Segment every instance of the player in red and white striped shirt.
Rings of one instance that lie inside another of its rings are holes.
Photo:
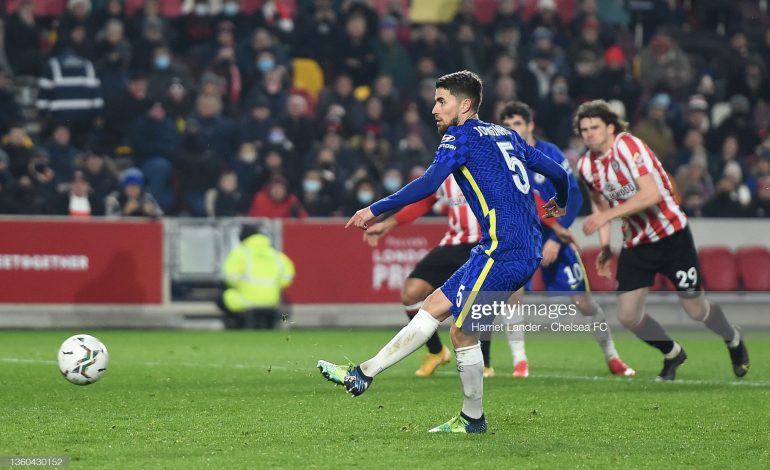
[[[471,250],[478,244],[482,237],[482,231],[454,176],[449,176],[434,195],[405,207],[394,215],[368,228],[363,236],[371,246],[376,246],[380,238],[397,226],[410,223],[435,208],[448,215],[448,229],[438,246],[421,260],[407,278],[401,293],[401,299],[407,314],[410,319],[416,315],[426,297],[442,285],[458,269],[469,259]],[[425,357],[421,366],[415,374],[422,377],[431,375],[439,365],[447,363],[451,356],[449,349],[443,346],[437,332],[426,342],[429,352]]]
[[[629,213],[623,217],[623,227],[624,245],[629,248],[642,244],[656,242],[683,229],[687,224],[687,218],[675,200],[669,179],[660,162],[644,142],[626,132],[620,132],[614,139],[609,150],[600,156],[590,153],[579,160],[578,169],[581,177],[593,191],[600,193],[607,199],[611,208],[621,206],[637,194],[636,181],[645,175],[649,175],[660,198],[659,202]]]
[[[618,319],[641,339],[664,353],[664,365],[657,379],[674,380],[677,368],[688,358],[681,346],[670,338],[659,324],[644,311],[646,295],[657,273],[662,273],[674,283],[679,294],[681,304],[690,317],[703,323],[726,341],[735,375],[742,378],[749,368],[748,354],[740,331],[728,323],[720,307],[707,301],[703,292],[697,254],[687,220],[674,198],[671,184],[658,159],[646,144],[626,131],[627,124],[602,99],[582,104],[577,110],[573,123],[575,131],[580,135],[589,151],[578,161],[578,173],[590,190],[593,213],[584,220],[583,231],[587,236],[598,231],[602,250],[595,265],[600,275],[610,278],[610,220],[621,217],[624,245],[617,262]]]

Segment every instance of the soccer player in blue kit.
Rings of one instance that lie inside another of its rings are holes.
[[[437,329],[441,321],[453,316],[450,334],[455,349],[457,365],[464,396],[461,412],[449,421],[430,430],[434,432],[478,433],[486,431],[487,425],[482,406],[483,384],[483,362],[478,333],[495,319],[493,315],[469,315],[470,309],[480,306],[477,302],[504,301],[527,282],[540,264],[541,252],[540,223],[527,172],[527,167],[550,178],[556,189],[556,196],[545,204],[548,216],[561,217],[568,202],[569,177],[562,167],[529,145],[514,132],[498,125],[480,121],[477,114],[481,100],[482,81],[475,73],[463,71],[443,76],[436,81],[435,103],[432,111],[442,140],[437,149],[435,160],[423,175],[394,194],[358,211],[346,225],[365,229],[379,215],[425,198],[436,191],[449,174],[453,174],[482,228],[483,238],[472,251],[469,260],[438,289],[425,299],[420,310],[402,330],[372,358],[355,366],[337,365],[321,360],[317,366],[325,378],[344,387],[351,395],[358,396],[368,389],[376,375],[421,347]]]
[[[616,350],[613,339],[602,308],[590,294],[584,267],[579,255],[570,245],[560,240],[556,230],[560,227],[568,229],[581,209],[583,200],[577,181],[564,155],[554,144],[533,137],[535,124],[532,110],[527,104],[519,101],[505,103],[500,113],[499,121],[506,127],[515,131],[528,143],[562,166],[569,175],[569,202],[564,216],[557,221],[551,218],[544,220],[541,228],[543,237],[542,270],[544,284],[549,295],[568,295],[583,316],[590,318],[592,334],[603,351],[609,370],[612,374],[627,377],[635,375],[635,371],[621,360]],[[507,329],[508,339],[513,355],[514,370],[512,376],[523,378],[529,375],[528,363],[524,346],[524,331],[520,329]],[[555,193],[555,189],[551,182],[541,175],[528,169],[528,175],[533,191],[543,200],[549,200]],[[490,347],[482,340],[482,349],[487,372],[493,370],[489,365]],[[531,288],[531,280],[527,287]]]

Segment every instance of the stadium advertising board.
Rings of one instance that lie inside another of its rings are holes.
[[[159,304],[163,298],[163,235],[162,224],[158,222],[112,222],[49,220],[1,220],[0,227],[3,235],[0,243],[0,303],[109,304]]]
[[[295,262],[297,274],[294,283],[286,292],[292,303],[380,303],[399,302],[401,289],[406,278],[420,259],[439,243],[446,229],[446,223],[443,219],[436,223],[420,223],[399,227],[381,239],[378,246],[373,248],[362,240],[362,230],[354,228],[344,229],[343,224],[318,222],[285,222],[283,228],[283,251]]]

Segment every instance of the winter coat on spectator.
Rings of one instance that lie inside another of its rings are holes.
[[[216,186],[219,172],[222,165],[222,160],[218,158],[200,134],[199,130],[189,126],[175,154],[173,162],[183,191],[203,191]]]
[[[171,160],[176,153],[176,149],[179,143],[179,136],[174,122],[169,118],[158,121],[146,115],[139,117],[131,126],[129,131],[128,142],[132,148],[134,155],[135,161],[139,164],[149,158],[161,157]]]
[[[108,169],[103,167],[99,171],[94,173],[90,172],[88,168],[84,169],[84,174],[96,198],[103,201],[107,196],[117,189],[118,183],[116,178]]]
[[[215,153],[218,158],[227,162],[231,162],[235,155],[238,135],[236,124],[231,119],[221,116],[217,116],[206,118],[194,115],[194,119],[199,123],[201,136],[206,143]]]
[[[252,217],[285,218],[303,218],[308,216],[300,201],[295,195],[290,193],[288,187],[288,183],[283,177],[274,177],[254,196],[249,214]]]
[[[115,191],[105,199],[105,212],[107,216],[116,217],[158,217],[163,215],[163,212],[153,196],[148,191],[142,191],[138,198],[135,206],[129,206],[129,199],[124,192]]]
[[[69,181],[75,169],[75,162],[76,158],[79,154],[79,151],[70,145],[62,146],[52,141],[50,141],[46,146],[51,167],[55,171],[58,181]]]
[[[42,76],[38,81],[39,89],[37,101],[37,108],[42,116],[54,122],[67,124],[73,131],[73,135],[79,131],[89,130],[97,117],[101,115],[104,102],[102,97],[101,84],[94,67],[90,61],[78,55],[71,49],[65,48],[59,56],[49,59]]]
[[[7,55],[9,64],[16,75],[31,75],[35,76],[39,75],[41,65],[44,57],[39,48],[40,42],[40,31],[36,25],[34,16],[30,13],[25,19],[21,9],[14,14],[7,17],[5,28],[5,42]],[[9,44],[13,44],[13,47],[8,47]]]

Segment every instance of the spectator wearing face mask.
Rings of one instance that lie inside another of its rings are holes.
[[[302,184],[302,203],[310,217],[325,217],[332,216],[338,210],[338,206],[336,198],[330,188],[322,180],[320,171],[316,169],[312,169],[305,172]]]
[[[307,212],[303,207],[299,199],[289,191],[288,181],[284,177],[277,176],[270,179],[260,191],[253,198],[251,207],[248,215],[252,217],[283,218],[303,218],[308,216]]]
[[[160,45],[154,49],[152,69],[148,76],[148,85],[147,94],[150,100],[162,100],[173,83],[177,80],[183,86],[188,89],[193,86],[191,75],[187,66],[175,59],[169,47],[165,45]]]
[[[388,168],[384,173],[382,179],[382,186],[386,194],[392,194],[396,192],[403,187],[403,176],[401,172],[398,168]]]
[[[378,198],[378,191],[373,181],[367,178],[361,178],[354,186],[352,191],[349,195],[346,202],[343,215],[348,216],[353,214],[360,209],[369,205]]]

